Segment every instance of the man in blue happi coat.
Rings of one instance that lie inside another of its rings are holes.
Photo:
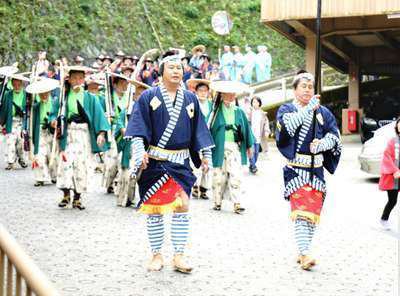
[[[160,271],[163,266],[163,258],[161,254],[161,250],[164,240],[164,214],[172,212],[171,238],[174,249],[173,265],[175,270],[185,273],[190,273],[193,269],[183,258],[184,253],[187,242],[190,218],[189,213],[189,196],[196,179],[191,170],[189,162],[190,157],[197,168],[201,166],[206,172],[211,161],[211,150],[213,142],[197,99],[194,94],[182,88],[183,67],[180,56],[172,52],[167,52],[160,64],[160,73],[163,77],[160,85],[144,91],[135,105],[126,130],[126,137],[132,138],[132,156],[134,160],[135,167],[141,167],[142,173],[138,181],[140,197],[140,212],[147,214],[147,223],[148,235],[153,256],[148,268],[152,271]]]

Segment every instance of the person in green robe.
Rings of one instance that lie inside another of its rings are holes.
[[[210,99],[210,86],[209,88],[210,81],[203,79],[190,79],[186,82],[188,89],[193,91],[196,95],[198,99],[201,111],[204,117],[206,122],[208,122],[212,109],[212,102]],[[200,169],[194,169],[193,171],[197,179],[195,184],[192,189],[192,196],[195,198],[200,198],[205,200],[209,200],[207,193],[211,186],[210,185],[211,178],[210,177],[210,172],[205,172]]]
[[[127,108],[128,104],[128,91],[127,93],[128,85],[128,78],[122,75],[113,74],[113,84],[112,101],[112,105],[114,116],[112,120],[112,133],[115,133],[117,123],[120,116],[121,112]],[[110,139],[110,148],[105,154],[105,163],[102,186],[107,189],[107,193],[114,193],[114,190],[118,182],[118,172],[119,162],[118,155],[119,155],[115,139]]]
[[[59,139],[59,143],[60,157],[58,162],[57,181],[57,187],[62,191],[64,196],[58,206],[64,208],[70,204],[72,191],[73,197],[72,207],[81,210],[85,209],[81,201],[81,195],[87,191],[88,185],[88,181],[91,176],[93,159],[93,154],[99,151],[106,144],[106,132],[111,128],[106,118],[100,103],[95,96],[84,90],[85,74],[88,68],[81,66],[72,66],[68,67],[69,75],[66,85],[66,89],[65,100],[60,112],[60,117],[52,119],[52,126],[61,128],[62,124],[56,124],[61,121],[64,123]]]
[[[131,140],[124,138],[127,125],[132,112],[133,107],[142,92],[151,87],[134,79],[129,82],[135,87],[134,97],[133,95],[129,107],[120,112],[119,120],[117,122],[114,134],[117,146],[118,153],[121,153],[121,158],[119,171],[117,199],[117,206],[127,207],[134,204],[136,183],[131,177],[130,169],[133,167],[131,153]]]
[[[58,104],[57,106],[58,97],[53,98],[51,95],[51,91],[59,87],[60,85],[58,80],[41,77],[27,86],[26,91],[34,96],[37,95],[33,104],[32,111],[32,133],[33,153],[34,157],[32,167],[34,171],[35,180],[34,187],[43,186],[47,182],[56,183],[57,162],[50,160],[53,146],[56,144],[54,140],[54,129],[51,128],[49,118],[55,117],[58,112]]]
[[[254,137],[244,111],[235,103],[237,94],[245,92],[249,89],[245,84],[234,81],[215,81],[211,83],[211,89],[217,92],[215,101],[216,109],[211,116],[210,123],[210,129],[215,145],[212,150],[213,170],[213,180],[212,185],[214,201],[214,210],[220,211],[222,200],[225,196],[233,202],[235,213],[240,214],[245,210],[241,205],[241,197],[242,193],[240,188],[243,175],[242,165],[246,165],[248,157],[252,154],[251,148],[254,143]]]
[[[101,73],[97,73],[86,77],[86,83],[87,91],[98,99],[105,113],[106,111],[105,99],[104,92],[104,86],[105,84],[104,79],[104,75]],[[104,173],[104,153],[108,148],[106,144],[102,150],[96,153],[94,161],[94,168],[95,172],[100,173]]]
[[[12,89],[7,90],[3,98],[0,110],[0,124],[2,127],[5,134],[7,149],[6,147],[5,162],[7,163],[6,170],[10,170],[15,168],[15,164],[18,160],[19,165],[23,168],[27,168],[27,158],[26,153],[24,150],[24,145],[23,130],[26,130],[27,125],[26,114],[26,93],[24,89],[24,82],[29,82],[29,79],[20,74],[14,74],[10,76],[11,79]]]

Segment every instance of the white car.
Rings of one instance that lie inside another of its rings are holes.
[[[361,153],[358,158],[361,168],[361,170],[367,173],[375,175],[380,175],[380,165],[382,160],[383,154],[389,140],[396,136],[394,126],[395,128],[395,122],[392,122],[376,130],[373,137],[364,143],[362,148]]]

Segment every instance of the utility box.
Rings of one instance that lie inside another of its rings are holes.
[[[359,131],[359,127],[360,123],[359,121],[360,115],[362,111],[361,109],[342,109],[342,134],[344,135],[349,134],[356,133]]]

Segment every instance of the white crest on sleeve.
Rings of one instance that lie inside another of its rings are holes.
[[[154,112],[161,104],[161,102],[157,96],[154,96],[152,100],[150,101],[150,105],[152,108]]]
[[[187,112],[189,117],[192,118],[194,117],[194,103],[192,103],[186,106],[186,108]]]

